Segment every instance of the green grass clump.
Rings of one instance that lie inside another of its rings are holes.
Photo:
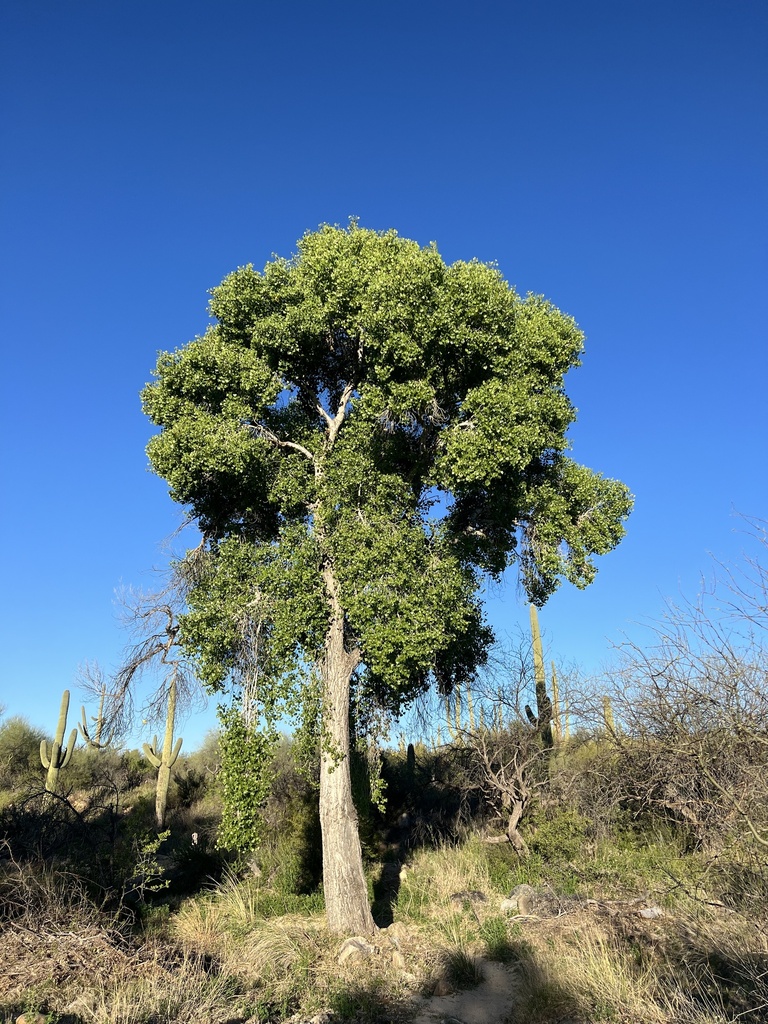
[[[441,961],[442,974],[450,984],[457,989],[469,989],[474,988],[481,984],[484,979],[484,974],[481,964],[469,953],[464,948],[457,947],[444,951]]]
[[[485,946],[485,955],[490,960],[505,964],[511,964],[517,961],[519,954],[517,943],[511,939],[509,924],[505,918],[498,916],[488,918],[480,924],[479,935]]]

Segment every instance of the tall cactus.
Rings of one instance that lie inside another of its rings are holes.
[[[546,746],[551,746],[553,741],[553,731],[552,727],[553,713],[552,703],[547,694],[545,669],[540,631],[536,606],[532,602],[529,607],[533,649],[535,688],[537,708],[536,725]]]
[[[469,730],[473,734],[476,730],[476,722],[475,718],[473,697],[470,682],[467,680],[466,687],[466,698]]]
[[[416,773],[416,756],[414,744],[408,742],[406,756],[406,784],[409,798],[412,798],[415,791]]]
[[[68,745],[63,746],[64,737],[69,706],[70,694],[66,689],[63,693],[60,709],[60,713],[55,736],[49,756],[46,741],[42,740],[40,746],[40,756],[43,767],[47,769],[45,788],[48,793],[55,793],[58,785],[59,770],[69,765],[77,738],[77,728],[73,729],[69,737]]]
[[[566,693],[563,702],[563,713],[562,717],[563,725],[563,738],[566,742],[570,739],[570,722],[568,698]]]
[[[102,735],[104,723],[103,710],[106,694],[106,684],[102,688],[97,716],[91,716],[95,727],[94,734],[92,738],[88,728],[85,707],[81,705],[81,721],[79,728],[81,734],[88,747],[92,749],[104,749],[110,745],[115,734],[111,731],[108,738],[102,742]]]
[[[561,742],[564,736],[562,715],[558,681],[555,662],[551,661],[552,678],[552,732],[554,743],[557,744]]]
[[[158,770],[156,794],[156,823],[159,830],[164,826],[168,791],[172,767],[176,763],[183,741],[180,736],[174,746],[173,739],[177,693],[176,678],[174,674],[171,679],[169,687],[165,735],[161,751],[158,745],[158,736],[154,736],[152,744],[143,743],[143,749],[148,759]]]
[[[611,736],[615,736],[617,732],[614,719],[612,704],[610,696],[606,694],[602,697],[603,713],[603,720],[605,731]]]

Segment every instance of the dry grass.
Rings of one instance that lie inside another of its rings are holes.
[[[80,1017],[89,1024],[145,1024],[150,1020],[159,1024],[198,1024],[202,1021],[211,1024],[230,1019],[233,996],[237,989],[226,969],[213,972],[206,970],[198,958],[184,957],[169,970],[164,965],[162,955],[159,951],[154,963],[146,966],[141,976],[103,982],[86,998],[81,998]]]
[[[117,933],[68,874],[15,869],[6,874],[4,896],[15,917],[6,923],[0,939],[5,955],[5,990],[0,983],[0,1020],[11,1020],[27,1006],[73,1015],[83,1024],[186,1024],[234,1020],[277,1021],[333,1009],[337,1021],[406,1021],[413,1008],[409,997],[442,979],[464,988],[480,981],[479,955],[512,965],[520,997],[508,1024],[611,1021],[615,1024],[758,1024],[768,1018],[768,940],[759,920],[685,897],[655,921],[641,919],[632,900],[587,901],[577,896],[547,902],[540,917],[514,921],[499,910],[506,893],[493,884],[485,846],[476,838],[464,845],[416,852],[402,877],[393,930],[377,934],[374,953],[339,964],[339,940],[329,935],[319,912],[264,918],[260,908],[264,893],[256,880],[240,881],[233,875],[183,904],[172,914],[162,939],[151,943]]]
[[[226,926],[227,922],[226,915],[223,909],[215,899],[208,897],[191,899],[185,902],[171,920],[171,933],[186,951],[203,955],[219,955],[229,942],[229,933]]]
[[[452,927],[450,923],[462,905],[461,893],[481,893],[490,901],[503,899],[507,894],[497,889],[492,883],[482,842],[473,837],[461,846],[441,846],[434,850],[422,849],[416,852],[407,868],[403,871],[397,901],[397,915],[400,919],[414,923],[432,924],[444,930]]]
[[[508,1024],[554,1024],[564,1017],[580,1021],[611,1021],[626,1024],[721,1024],[738,1019],[756,1024],[766,1019],[768,992],[768,956],[753,951],[756,942],[765,951],[765,937],[756,937],[754,927],[732,915],[710,920],[705,927],[678,919],[666,921],[664,927],[642,925],[632,917],[599,918],[578,910],[564,919],[525,923],[517,928],[517,937],[512,940],[520,986],[520,1002]]]

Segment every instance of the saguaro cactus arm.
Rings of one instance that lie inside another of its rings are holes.
[[[164,751],[158,751],[158,737],[155,735],[151,744],[144,742],[143,747],[145,754],[154,767],[159,768],[165,763],[169,768],[174,765],[178,757],[183,741],[181,737],[178,738],[167,761],[164,761]]]
[[[110,745],[114,737],[114,732],[110,732],[108,737],[103,743],[101,739],[104,723],[103,710],[106,694],[106,686],[103,686],[101,693],[98,712],[96,716],[92,716],[92,720],[95,725],[95,731],[93,737],[90,735],[87,722],[85,707],[81,705],[81,721],[79,725],[80,732],[84,740],[91,749],[104,749]]]
[[[143,742],[143,749],[147,758],[154,767],[159,768],[162,762],[162,758],[160,753],[158,753],[158,738],[156,734],[153,738],[152,743]]]

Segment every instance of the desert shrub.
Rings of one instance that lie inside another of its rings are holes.
[[[768,564],[749,557],[742,568],[729,570],[694,602],[668,608],[664,618],[652,629],[647,644],[626,644],[611,698],[617,727],[606,736],[613,746],[626,804],[640,811],[648,811],[676,825],[692,847],[718,849],[734,841],[768,850],[768,688],[766,682],[768,623]],[[768,529],[765,523],[747,520],[754,537],[768,553]]]
[[[40,758],[40,745],[42,740],[47,738],[43,731],[30,725],[26,719],[20,716],[13,716],[0,725],[0,789],[15,789],[28,786],[30,783],[44,778],[44,771]]]
[[[220,746],[221,732],[218,728],[207,732],[200,747],[184,755],[181,760],[186,768],[194,771],[210,780],[215,778],[221,766],[221,750]]]
[[[303,752],[291,741],[284,736],[276,746],[272,763],[272,778],[268,795],[261,812],[265,828],[262,844],[255,853],[254,859],[262,873],[262,882],[285,894],[306,894],[315,890],[319,884],[322,868],[321,840],[317,789],[313,773],[313,765],[307,765]]]
[[[284,895],[298,895],[311,893],[316,890],[320,880],[322,868],[321,841],[318,809],[314,801],[305,803],[294,798],[279,822],[279,828],[269,833],[252,858],[258,867],[263,884]]]
[[[66,791],[87,791],[110,789],[122,793],[131,788],[133,781],[123,767],[123,759],[119,752],[108,747],[100,750],[82,746],[75,749],[70,762],[66,769],[62,770],[61,779]]]
[[[576,811],[568,808],[558,809],[547,808],[536,813],[528,828],[528,843],[532,852],[537,853],[545,862],[570,861],[577,857],[582,849],[590,833],[590,822]]]
[[[188,808],[203,798],[208,790],[209,782],[205,775],[199,770],[189,765],[184,765],[181,771],[177,771],[174,776],[176,807]]]

